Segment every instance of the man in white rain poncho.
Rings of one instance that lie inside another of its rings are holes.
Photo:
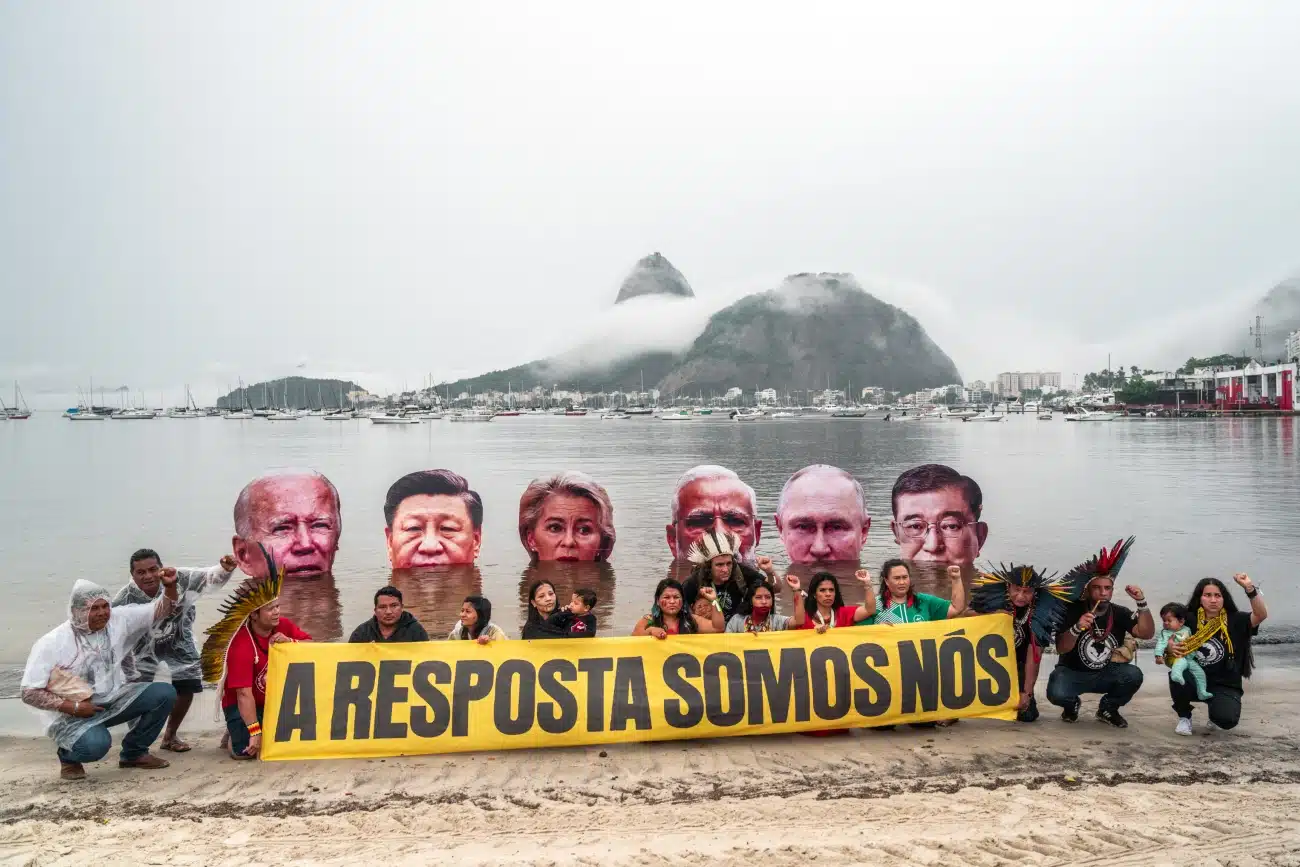
[[[76,581],[69,603],[69,619],[40,638],[32,648],[22,679],[22,700],[36,709],[46,725],[46,734],[56,743],[64,780],[79,780],[86,776],[82,763],[102,759],[111,747],[110,727],[135,722],[122,741],[119,768],[162,769],[170,763],[148,753],[175,703],[176,693],[171,684],[131,682],[131,675],[123,668],[132,648],[154,624],[172,612],[178,600],[175,573],[160,577],[164,592],[152,603],[111,608],[109,592],[87,580]]]
[[[201,693],[203,688],[200,660],[193,633],[197,601],[204,590],[221,587],[229,581],[236,567],[235,557],[228,555],[222,557],[220,565],[203,569],[163,567],[158,553],[150,549],[141,549],[132,554],[129,565],[132,580],[123,587],[112,600],[113,607],[151,603],[159,596],[161,589],[160,578],[165,572],[176,575],[179,600],[174,610],[166,617],[156,622],[134,647],[133,654],[137,675],[132,679],[147,683],[155,680],[160,662],[166,664],[177,696],[159,745],[163,751],[187,752],[191,747],[177,736],[178,730],[190,707],[194,696]]]

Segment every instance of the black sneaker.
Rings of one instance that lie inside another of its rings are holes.
[[[1039,717],[1039,711],[1034,697],[1033,696],[1025,710],[1018,712],[1017,717],[1017,721],[1023,723],[1032,723],[1037,721]]]
[[[1062,721],[1070,723],[1077,722],[1081,703],[1081,700],[1076,698],[1073,704],[1065,707],[1062,712],[1061,717]]]
[[[1128,724],[1124,717],[1121,715],[1117,709],[1103,708],[1099,708],[1096,714],[1096,718],[1101,721],[1105,722],[1116,728],[1127,728]]]

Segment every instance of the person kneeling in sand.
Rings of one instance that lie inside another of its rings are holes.
[[[169,763],[149,753],[176,702],[176,692],[170,683],[134,683],[134,664],[129,650],[158,622],[172,614],[178,600],[175,572],[161,576],[163,591],[152,603],[111,607],[109,592],[87,580],[76,581],[70,598],[68,619],[38,640],[31,650],[21,683],[23,702],[37,709],[45,725],[45,733],[57,744],[63,780],[80,780],[85,778],[83,763],[102,759],[111,747],[110,726],[134,723],[122,742],[119,768],[150,769],[168,768]]]
[[[310,641],[312,637],[288,619],[280,616],[279,596],[284,576],[262,549],[268,561],[268,579],[245,582],[223,606],[223,618],[207,631],[208,637],[201,654],[205,682],[218,682],[230,753],[234,759],[255,759],[262,747],[261,726],[266,698],[266,675],[271,645],[284,642]]]
[[[407,643],[428,641],[429,637],[425,629],[413,615],[404,609],[403,599],[400,589],[389,585],[381,588],[374,594],[374,616],[357,627],[349,638],[349,643]]]
[[[508,637],[500,627],[491,621],[492,607],[490,601],[484,597],[476,595],[466,596],[462,606],[459,621],[448,635],[448,640],[473,640],[482,645],[494,640],[507,640]]]

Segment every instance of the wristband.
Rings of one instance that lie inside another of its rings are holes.
[[[1139,611],[1148,610],[1148,604],[1145,599],[1137,602],[1136,605]]]
[[[797,592],[798,595],[803,598],[807,598],[809,593],[801,588]]]
[[[1070,628],[1070,632],[1077,637],[1082,635],[1083,631],[1076,622],[1076,624]]]
[[[1248,599],[1252,600],[1258,596],[1260,591],[1258,587],[1252,586],[1251,590],[1247,591],[1246,595]]]
[[[75,715],[79,710],[80,705],[80,701],[78,700],[74,702],[74,706],[73,715]]]
[[[720,601],[715,597],[712,601],[712,606],[719,612],[723,611]]]
[[[256,722],[251,725],[246,726],[250,736],[259,736],[262,732],[262,727],[260,722]]]

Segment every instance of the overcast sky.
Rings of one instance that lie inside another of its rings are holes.
[[[521,363],[566,346],[567,335],[600,330],[624,274],[641,255],[660,250],[686,275],[705,305],[720,305],[800,271],[845,271],[916,316],[969,380],[1020,369],[1093,370],[1113,351],[1116,364],[1164,365],[1244,336],[1248,302],[1300,268],[1300,3],[780,3],[583,4],[551,3],[3,3],[0,16],[0,377],[22,379],[27,392],[125,384],[178,402],[182,383],[193,383],[203,404],[222,386],[292,373],[350,376],[379,391]],[[625,319],[609,319],[609,341],[634,340]]]

